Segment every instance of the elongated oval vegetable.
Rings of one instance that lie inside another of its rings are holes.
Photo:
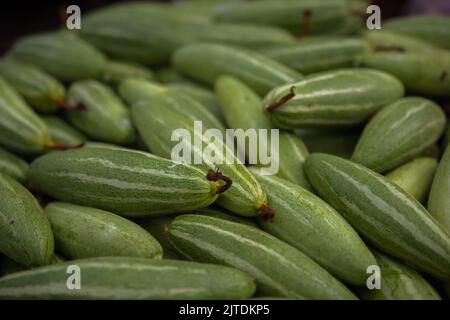
[[[374,257],[356,232],[344,218],[330,206],[318,197],[306,190],[286,180],[276,177],[259,175],[256,171],[252,170],[257,180],[262,186],[268,197],[268,204],[276,210],[276,216],[271,220],[258,219],[262,229],[302,251],[331,273],[343,281],[356,285],[365,285],[367,278],[367,267],[376,263]]]
[[[349,14],[349,6],[347,1],[337,0],[323,0],[319,1],[307,0],[300,1],[296,0],[286,0],[282,1],[272,0],[261,0],[263,1],[243,2],[237,2],[221,11],[216,14],[217,21],[232,22],[245,22],[276,26],[285,28],[297,34],[305,35],[325,33],[333,30],[344,23]]]
[[[378,172],[384,172],[392,169],[410,160],[419,155],[428,147],[436,142],[444,130],[446,121],[445,115],[439,106],[430,100],[418,97],[408,97],[399,100],[385,107],[376,114],[365,127],[352,156],[352,160]]]
[[[225,221],[217,218],[195,215],[183,215],[176,218],[169,227],[169,241],[177,250],[189,259],[203,262],[220,264],[232,266],[253,276],[257,283],[258,295],[281,296],[291,298],[330,299],[355,299],[354,295],[342,284],[307,256],[293,247],[258,229],[237,223]]]
[[[264,50],[263,53],[277,61],[297,70],[303,74],[308,74],[340,68],[351,67],[359,55],[367,50],[368,46],[366,42],[362,40],[353,38],[340,38],[342,37],[330,38],[325,40],[320,37],[307,38],[296,43],[286,45],[269,47],[269,49]]]
[[[215,201],[221,189],[222,182],[208,181],[205,173],[200,170],[188,165],[180,164],[143,152],[120,148],[106,146],[102,147],[90,145],[89,147],[51,153],[38,158],[30,166],[28,177],[32,185],[59,200],[102,209],[128,216],[148,216],[156,214],[169,213],[192,210],[205,207]]]
[[[412,160],[385,175],[388,179],[395,183],[419,201],[423,203],[427,198],[437,167],[437,163],[436,159],[423,157]]]
[[[113,60],[108,62],[107,66],[103,72],[101,77],[103,81],[111,85],[118,85],[122,81],[129,78],[136,78],[141,79],[152,80],[154,76],[152,71],[143,65],[137,63],[117,60]]]
[[[318,194],[344,216],[362,236],[375,246],[386,253],[406,262],[419,269],[427,272],[438,278],[446,280],[450,279],[450,237],[417,200],[384,177],[356,163],[335,156],[323,154],[312,154],[307,159],[305,165],[307,177]]]
[[[4,149],[0,147],[0,173],[5,174],[22,183],[25,181],[28,168],[29,167],[27,162],[13,154]]]
[[[224,75],[234,76],[245,83],[259,94],[263,95],[273,88],[280,85],[298,80],[302,77],[298,72],[254,51],[237,47],[217,44],[198,43],[185,46],[175,52],[172,62],[175,67],[182,72],[195,79],[203,82],[212,85],[219,76]]]
[[[67,111],[67,116],[72,124],[84,133],[91,137],[102,141],[120,144],[127,144],[134,140],[134,131],[129,114],[128,110],[110,88],[94,80],[83,80],[85,81],[76,82],[71,85],[68,92],[68,101],[74,105],[79,104],[83,105],[85,109],[79,110]]]
[[[49,139],[48,130],[45,124],[39,117],[25,102],[14,89],[1,78],[0,79],[0,145],[15,152],[22,154],[34,154],[42,152],[49,143]]]
[[[436,51],[438,48],[425,41],[403,34],[386,30],[384,29],[366,31],[362,33],[363,38],[369,43],[373,51],[378,52],[422,52],[427,53]]]
[[[101,257],[103,258],[80,259],[13,274],[0,279],[0,298],[5,299],[144,299],[243,299],[251,297],[255,289],[253,281],[249,276],[238,270],[227,267],[191,262],[118,257]],[[81,273],[81,288],[76,290],[67,288],[68,271],[70,266],[78,266]]]
[[[58,105],[64,98],[65,92],[65,88],[57,79],[36,67],[30,64],[18,62],[11,59],[3,59],[0,63],[0,75],[26,100],[29,105],[37,111],[45,113],[49,112],[53,112],[58,109]]]
[[[397,32],[419,38],[443,48],[450,49],[450,18],[445,16],[421,15],[410,16],[391,19],[385,22],[383,28],[392,31]]]
[[[166,84],[177,83],[197,83],[195,82],[194,82],[189,78],[184,75],[176,69],[174,67],[170,66],[171,67],[162,67],[155,70],[155,76],[157,81]]]
[[[205,106],[189,95],[172,88],[161,88],[161,92],[157,92],[159,88],[155,89],[154,92],[145,89],[151,86],[151,84],[140,83],[138,87],[129,89],[132,82],[121,84],[121,91],[125,97],[128,97],[130,103],[134,104],[140,101],[144,102],[149,101],[156,100],[160,103],[176,111],[191,121],[198,120],[203,122],[203,124],[209,128],[216,128],[224,132],[225,132],[225,128],[221,121],[211,112]],[[137,118],[133,116],[133,120],[138,128],[144,126],[149,130],[154,130],[144,123],[144,119]]]
[[[150,234],[133,222],[122,217],[116,215],[107,211],[60,202],[53,202],[46,206],[44,211],[50,222],[55,239],[55,248],[66,257],[70,259],[79,259],[104,256],[117,256],[138,257],[160,259],[162,255],[162,249],[160,245]]]
[[[449,197],[450,191],[450,145],[447,145],[445,152],[441,159],[433,181],[428,201],[428,209],[431,214],[444,228],[450,235],[450,201]]]
[[[368,52],[362,58],[361,64],[366,67],[377,69],[390,73],[402,81],[407,89],[412,92],[423,95],[434,97],[450,97],[450,53],[441,51],[423,52],[397,52]]]
[[[130,79],[126,79],[120,83],[118,87],[118,91],[122,99],[130,106],[142,100],[146,100],[151,99],[157,94],[168,90],[168,88],[162,85],[148,81],[143,79],[138,79],[132,78]]]
[[[206,207],[208,208],[204,208],[196,210],[192,213],[223,219],[227,221],[239,223],[253,227],[258,228],[260,228],[259,227],[255,221],[251,219],[238,216],[224,209],[217,207]]]
[[[48,219],[45,216],[39,204],[29,191],[13,179],[6,175],[0,174],[0,211],[2,215],[0,222],[0,252],[22,265],[30,267],[49,264],[54,250],[54,240]]]
[[[205,173],[216,169],[233,181],[230,188],[218,198],[218,204],[234,213],[244,216],[253,216],[260,213],[267,214],[274,214],[270,209],[266,207],[266,196],[252,175],[235,155],[233,150],[226,145],[222,131],[215,129],[212,136],[207,133],[210,128],[203,126],[202,122],[186,116],[171,105],[170,101],[161,94],[150,100],[141,102],[132,106],[132,117],[137,129],[150,150],[155,154],[176,161],[193,164]]]
[[[55,143],[61,145],[70,145],[75,146],[84,143],[87,139],[83,134],[72,127],[63,120],[58,117],[54,116],[43,116],[42,119],[45,123],[48,129],[51,140]]]
[[[293,84],[286,84],[272,90],[264,99],[264,106],[269,113],[275,126],[288,129],[307,127],[318,128],[355,125],[364,121],[372,114],[382,107],[402,97],[404,93],[403,85],[399,80],[384,72],[368,69],[342,69],[337,71],[331,71],[310,75]]]
[[[381,288],[372,290],[364,289],[361,295],[363,299],[372,300],[441,300],[440,296],[435,290],[418,272],[404,264],[389,257],[379,252],[375,252],[376,259],[381,272]]]
[[[37,66],[59,79],[65,81],[74,81],[84,79],[99,77],[106,67],[106,60],[103,55],[88,43],[73,34],[66,32],[54,32],[50,33],[41,33],[25,37],[16,42],[11,52],[12,56],[20,61],[28,62]]]

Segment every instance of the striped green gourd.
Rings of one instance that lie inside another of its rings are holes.
[[[116,257],[103,257],[99,258],[81,259],[39,268],[10,275],[0,279],[0,299],[96,299],[141,300],[155,299],[159,300],[222,299],[245,299],[251,297],[255,289],[254,282],[249,276],[238,270],[228,267],[182,261],[159,260],[140,258]],[[77,266],[81,272],[81,289],[68,289],[69,276],[77,274],[69,266]]]
[[[390,52],[369,52],[363,55],[361,63],[364,67],[378,69],[389,73],[401,80],[404,84],[407,90],[417,94],[433,97],[450,97],[450,53],[442,51],[420,52],[398,52],[394,51]]]
[[[258,224],[253,220],[249,218],[238,216],[222,208],[218,207],[206,207],[208,208],[204,208],[196,210],[191,214],[196,214],[208,216],[223,219],[227,221],[239,223],[253,227],[258,228],[259,228]]]
[[[67,96],[68,102],[75,105],[81,104],[85,108],[81,110],[66,111],[69,120],[73,125],[88,136],[97,140],[118,144],[127,144],[133,141],[135,134],[128,110],[111,88],[95,80],[85,80],[74,82],[69,88]]]
[[[266,94],[270,90],[275,87],[280,85],[298,80],[303,77],[298,72],[282,64],[255,51],[228,45],[202,43],[186,45],[176,51],[173,57],[172,62],[175,67],[183,73],[195,79],[210,85],[213,85],[217,78],[222,75],[229,75],[237,78],[245,83],[260,95]]]
[[[357,129],[347,130],[325,130],[303,129],[296,130],[295,132],[302,140],[305,144],[310,154],[311,153],[326,153],[336,155],[348,159],[350,159],[359,138],[361,130]]]
[[[305,166],[307,177],[318,194],[344,216],[361,235],[377,248],[390,255],[408,263],[420,270],[425,271],[438,278],[446,280],[450,280],[450,236],[431,216],[419,202],[399,187],[384,177],[373,171],[353,162],[335,156],[323,154],[311,154],[306,161]]]
[[[45,124],[34,111],[30,108],[19,94],[7,83],[0,77],[0,145],[17,153],[24,154],[34,154],[43,152],[46,146],[50,144],[48,130]]]
[[[371,30],[363,32],[362,35],[363,39],[367,41],[370,45],[373,51],[378,52],[387,52],[391,51],[396,52],[418,52],[429,53],[438,50],[438,47],[434,46],[427,42],[407,35],[386,30],[384,29],[375,30]]]
[[[133,222],[117,215],[103,210],[60,202],[52,202],[46,206],[44,211],[50,222],[55,240],[55,249],[69,259],[79,259],[104,256],[121,256],[160,259],[162,255],[162,249],[160,245],[151,234]]]
[[[41,118],[45,123],[48,129],[51,141],[59,145],[71,145],[75,146],[83,143],[88,140],[83,134],[71,126],[59,117],[55,116],[42,116]]]
[[[27,172],[29,166],[27,162],[15,155],[0,147],[0,173],[5,174],[18,181],[22,183],[26,180],[26,176]]]
[[[350,16],[350,7],[347,1],[343,0],[323,0],[319,1],[309,0],[286,0],[282,1],[274,0],[260,0],[262,1],[242,2],[237,2],[217,12],[215,16],[217,21],[234,23],[245,22],[282,27],[296,34],[302,35],[321,34],[329,32],[344,24],[345,20]]]
[[[410,194],[420,202],[423,203],[426,199],[429,193],[434,176],[438,165],[436,159],[425,157],[420,157],[408,162],[401,166],[386,174],[386,178],[400,186],[402,189]]]
[[[44,214],[38,202],[29,191],[15,180],[4,174],[0,174],[0,211],[2,215],[0,222],[0,252],[22,265],[29,267],[45,265],[49,264],[54,250],[54,240],[51,228],[48,220]]]
[[[129,105],[133,105],[141,101],[151,101],[156,99],[165,105],[169,106],[190,120],[201,120],[208,128],[216,128],[225,132],[225,128],[221,121],[206,107],[200,102],[190,95],[180,91],[176,88],[167,88],[167,87],[136,79],[130,79],[121,83],[119,90],[120,94]],[[135,119],[134,120],[136,126],[145,125],[141,119]]]
[[[26,62],[37,66],[57,78],[64,81],[75,81],[83,79],[96,78],[100,76],[107,64],[105,57],[97,50],[89,44],[72,33],[66,32],[52,32],[50,33],[41,33],[24,37],[16,42],[11,51],[12,57],[20,61]],[[85,26],[83,21],[83,28]]]
[[[65,95],[65,87],[56,78],[36,67],[30,64],[16,61],[12,59],[3,59],[0,63],[0,75],[25,99],[28,104],[38,112],[46,113],[56,111],[63,100]]]
[[[167,67],[161,67],[155,70],[155,77],[157,81],[166,84],[177,83],[186,83],[190,84],[192,83],[196,83],[189,78],[184,75],[176,69],[174,67],[170,66],[169,67],[165,66]]]
[[[184,215],[176,217],[169,227],[169,241],[178,251],[191,260],[232,266],[247,273],[256,279],[258,295],[263,295],[302,299],[355,299],[356,297],[341,283],[307,256],[293,247],[262,231],[252,227],[211,217],[196,215]]]
[[[356,232],[342,216],[323,200],[305,189],[278,177],[259,175],[256,170],[252,171],[268,197],[268,204],[276,210],[276,216],[271,220],[259,219],[259,224],[263,230],[284,241],[306,254],[324,268],[341,280],[356,285],[365,285],[367,278],[366,270],[368,266],[376,264],[374,257]]]
[[[271,119],[275,126],[285,129],[304,128],[325,128],[355,125],[364,121],[381,107],[402,97],[404,93],[404,89],[402,83],[392,76],[384,72],[368,69],[342,69],[335,71],[330,71],[310,75],[293,84],[286,84],[272,90],[264,99],[264,106],[270,115]]]
[[[224,140],[217,136],[208,136],[207,132],[208,128],[199,121],[195,122],[193,118],[189,118],[170,103],[161,93],[150,100],[141,102],[132,106],[132,118],[141,136],[151,151],[156,155],[193,164],[204,172],[217,169],[232,180],[231,187],[219,197],[218,204],[232,212],[244,216],[253,216],[260,213],[269,214],[270,208],[266,208],[266,196],[252,175],[235,155],[234,151],[227,146]],[[215,129],[215,134],[221,135],[225,139],[222,131]],[[215,143],[209,144],[213,139]]]
[[[375,256],[377,260],[377,264],[380,268],[381,274],[381,288],[369,290],[370,289],[365,288],[361,290],[361,298],[367,300],[441,300],[441,298],[434,288],[414,269],[379,252],[374,252]]]
[[[390,19],[383,24],[384,29],[412,36],[426,41],[432,44],[446,49],[450,49],[450,17],[429,15],[419,15],[415,16],[409,16]]]
[[[206,173],[190,165],[180,164],[143,152],[122,148],[92,145],[87,147],[58,152],[49,153],[34,160],[30,166],[28,177],[31,184],[46,193],[59,200],[102,209],[128,216],[147,216],[193,210],[207,206],[217,199],[218,194],[222,189],[222,181],[208,181]]]
[[[352,161],[359,163],[377,172],[384,172],[393,169],[418,156],[428,147],[434,144],[441,135],[445,127],[446,120],[445,115],[439,106],[432,101],[424,98],[416,97],[408,97],[399,100],[385,107],[376,114],[365,127],[356,146],[352,157]]]
[[[450,145],[447,145],[445,152],[441,159],[433,181],[428,201],[428,209],[432,216],[443,226],[446,231],[450,234],[450,196],[449,198],[450,190]]]
[[[108,62],[107,66],[103,72],[101,77],[102,81],[112,85],[116,86],[122,81],[129,78],[136,78],[140,79],[153,80],[154,76],[152,71],[143,65],[138,63],[118,60],[113,60]]]
[[[352,66],[360,54],[368,50],[368,46],[366,42],[362,40],[354,38],[337,37],[324,39],[320,37],[305,38],[291,45],[273,46],[263,51],[264,54],[304,74],[308,74]]]

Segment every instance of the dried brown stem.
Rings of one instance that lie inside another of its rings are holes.
[[[232,183],[232,180],[228,177],[223,175],[220,171],[216,170],[209,169],[206,178],[210,181],[216,181],[221,180],[225,182],[225,184],[217,187],[216,193],[220,194],[224,192],[231,187]]]
[[[275,102],[266,108],[267,111],[270,112],[280,107],[286,103],[294,97],[295,97],[295,86],[293,86],[290,88],[290,92],[279,100]]]

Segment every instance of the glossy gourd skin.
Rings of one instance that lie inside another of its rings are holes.
[[[16,153],[28,155],[42,153],[50,141],[48,130],[44,122],[39,117],[26,103],[23,99],[7,82],[0,78],[0,145]]]
[[[160,259],[162,255],[162,249],[160,245],[150,234],[133,222],[109,212],[103,210],[60,202],[52,202],[46,206],[44,211],[50,222],[55,239],[56,250],[69,259],[79,259],[104,256],[121,256]]]
[[[259,175],[255,170],[251,170],[267,194],[269,206],[276,210],[276,216],[271,220],[259,219],[259,223],[263,230],[299,249],[310,257],[335,276],[343,281],[357,285],[365,285],[367,278],[366,270],[368,266],[375,264],[375,260],[371,253],[357,233],[341,215],[321,199],[310,192],[283,179],[276,177]]]
[[[353,162],[335,156],[323,154],[312,154],[307,159],[305,165],[306,174],[313,187],[322,199],[326,200],[330,204],[344,216],[360,234],[374,246],[390,255],[410,264],[420,270],[426,271],[436,277],[445,280],[450,280],[450,236],[417,200],[384,177],[371,170]]]
[[[137,63],[119,60],[113,60],[108,62],[106,69],[103,72],[101,79],[105,82],[111,85],[118,85],[122,81],[129,78],[151,80],[153,80],[154,76],[152,71],[143,65]]]
[[[431,186],[438,164],[435,158],[421,157],[408,162],[385,175],[387,178],[398,185],[404,190],[409,193],[420,202],[423,203],[426,199],[430,190]]]
[[[446,231],[450,234],[450,201],[449,197],[450,189],[450,146],[447,144],[444,154],[441,159],[433,181],[428,201],[428,209],[431,215],[443,226]]]
[[[383,106],[393,102],[403,96],[404,90],[402,83],[392,76],[384,72],[370,69],[343,69],[335,71],[329,71],[310,75],[297,82],[285,84],[272,90],[264,99],[264,107],[275,127],[283,129],[312,128],[329,129],[335,127],[343,127],[353,126],[363,122]],[[273,110],[269,108],[292,92],[296,95]]]
[[[81,259],[13,274],[0,279],[0,298],[5,299],[81,299],[132,300],[165,299],[169,300],[202,299],[245,299],[251,297],[255,289],[254,282],[249,276],[238,270],[222,266],[181,261],[120,257],[103,257],[99,258]],[[82,277],[81,290],[69,290],[66,284],[68,276],[67,272],[69,265],[75,265],[80,268]],[[34,290],[29,290],[31,285]]]
[[[43,212],[38,202],[31,193],[15,180],[4,174],[0,174],[0,211],[2,214],[2,218],[0,222],[0,252],[22,265],[28,267],[35,267],[49,264],[53,255],[54,247],[54,240],[49,221]]]
[[[49,33],[42,33],[28,36],[17,41],[11,51],[12,57],[18,60],[35,65],[57,78],[66,82],[100,77],[107,64],[106,59],[103,54],[89,44],[72,33],[66,32],[51,32]]]
[[[59,200],[106,210],[126,216],[150,216],[156,214],[166,214],[183,211],[188,211],[208,206],[217,199],[217,187],[223,183],[208,181],[204,172],[189,165],[180,164],[143,152],[122,148],[103,146],[89,146],[83,148],[51,153],[40,157],[33,161],[29,168],[28,179],[32,185]]]
[[[444,130],[446,121],[445,115],[440,107],[432,101],[424,98],[416,97],[408,97],[399,100],[385,107],[376,114],[366,126],[359,139],[352,156],[352,160],[378,172],[384,172],[395,168],[416,157],[438,140]]]
[[[172,62],[176,69],[189,76],[206,84],[213,85],[215,81],[219,76],[228,75],[235,77],[246,84],[259,94],[263,95],[273,88],[286,83],[291,83],[302,78],[301,74],[294,70],[282,64],[255,51],[227,45],[217,44],[199,43],[185,46],[176,51],[173,57]]]
[[[377,260],[377,264],[380,268],[381,274],[381,288],[371,290],[364,288],[360,298],[367,300],[441,300],[441,298],[434,288],[414,269],[384,254],[378,252],[374,252],[375,256]]]
[[[293,247],[262,231],[255,228],[237,223],[224,221],[217,218],[194,215],[181,215],[172,222],[169,228],[169,241],[177,250],[189,259],[209,263],[214,263],[232,266],[248,273],[256,279],[258,295],[263,295],[302,299],[352,299],[356,298],[347,288],[307,256]]]

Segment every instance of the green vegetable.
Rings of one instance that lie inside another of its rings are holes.
[[[397,168],[386,175],[386,178],[395,183],[419,201],[423,203],[427,198],[437,167],[437,161],[432,158],[424,158],[417,158]]]
[[[127,144],[133,141],[135,133],[131,121],[128,110],[121,101],[110,88],[95,80],[87,80],[73,83],[69,89],[68,94],[68,102],[74,104],[81,104],[85,108],[82,110],[67,111],[67,115],[70,122],[81,131],[92,138],[107,142],[119,144]]]
[[[0,279],[0,298],[5,299],[129,299],[154,299],[163,300],[178,299],[182,300],[197,299],[243,299],[251,297],[255,289],[255,285],[250,277],[240,271],[227,267],[182,261],[156,260],[140,258],[109,257],[76,260],[13,274]],[[70,281],[69,276],[77,274],[67,268],[73,266],[78,266],[81,273],[81,289],[69,289],[67,285]]]
[[[83,79],[98,78],[107,66],[106,58],[98,51],[88,43],[69,32],[53,32],[49,33],[42,33],[24,37],[17,41],[11,51],[12,56],[17,60],[33,64],[57,78],[64,81],[75,81]],[[83,22],[83,30],[85,26],[85,22]]]
[[[255,169],[252,171],[268,197],[268,204],[276,210],[276,216],[271,220],[259,219],[259,223],[263,230],[299,249],[335,276],[346,282],[357,285],[365,285],[368,276],[366,272],[367,267],[376,263],[374,257],[356,232],[341,215],[321,199],[308,191],[279,177],[258,175]]]
[[[364,121],[383,106],[402,97],[405,89],[400,81],[388,74],[377,70],[363,69],[356,70],[350,69],[342,69],[335,71],[331,71],[310,75],[295,83],[285,84],[272,90],[264,99],[264,106],[275,126],[286,129],[303,128],[325,128],[356,125]]]
[[[54,116],[43,116],[42,119],[45,123],[48,129],[50,137],[53,142],[57,144],[64,145],[71,145],[75,146],[84,143],[87,139],[83,134],[72,127],[63,120],[58,117]]]
[[[28,163],[23,160],[15,155],[0,147],[0,173],[5,174],[18,181],[22,183],[25,181],[28,168]]]
[[[252,275],[256,279],[258,295],[266,295],[279,297],[317,299],[355,299],[354,295],[342,284],[308,257],[293,247],[258,229],[248,226],[211,217],[195,215],[183,215],[176,218],[171,224],[169,230],[169,241],[177,250],[189,259],[209,263],[214,263],[232,266]]]
[[[405,262],[438,278],[446,280],[450,279],[450,237],[445,231],[430,215],[421,204],[410,195],[384,177],[358,164],[335,156],[323,154],[312,154],[307,159],[305,165],[306,174],[313,187],[321,197],[329,203],[348,220],[357,231],[373,245],[384,252]]]
[[[265,94],[274,87],[287,83],[295,81],[302,77],[298,72],[271,59],[255,51],[227,45],[199,43],[187,45],[176,51],[173,57],[172,62],[175,67],[183,73],[195,79],[210,85],[213,85],[217,78],[223,75],[228,75],[233,76],[246,84],[256,92],[261,95]]]
[[[121,148],[91,145],[89,147],[51,153],[40,157],[31,163],[28,175],[29,181],[37,188],[59,200],[102,209],[128,216],[147,216],[193,210],[207,206],[215,201],[221,189],[222,182],[208,181],[205,173],[189,165],[180,164],[143,152]]]
[[[144,66],[140,64],[132,62],[115,60],[109,62],[107,66],[102,75],[102,80],[111,85],[118,85],[122,81],[129,78],[136,78],[141,79],[152,80],[154,76],[152,71]]]
[[[28,267],[46,265],[50,263],[54,248],[54,240],[50,225],[39,204],[30,192],[17,182],[8,176],[0,173],[0,210],[2,218],[0,221],[0,252],[4,254],[18,263]]]
[[[162,255],[162,249],[159,243],[146,231],[134,223],[128,220],[107,211],[60,202],[54,202],[47,205],[44,212],[49,219],[55,239],[55,243],[56,249],[69,259],[78,259],[105,256],[117,256],[138,257],[160,259]]]
[[[433,102],[424,98],[414,97],[408,97],[399,100],[385,107],[372,118],[365,128],[356,146],[352,157],[352,161],[359,163],[377,172],[384,172],[395,168],[414,158],[419,155],[428,147],[436,142],[444,130],[446,121],[445,115],[439,106]]]

